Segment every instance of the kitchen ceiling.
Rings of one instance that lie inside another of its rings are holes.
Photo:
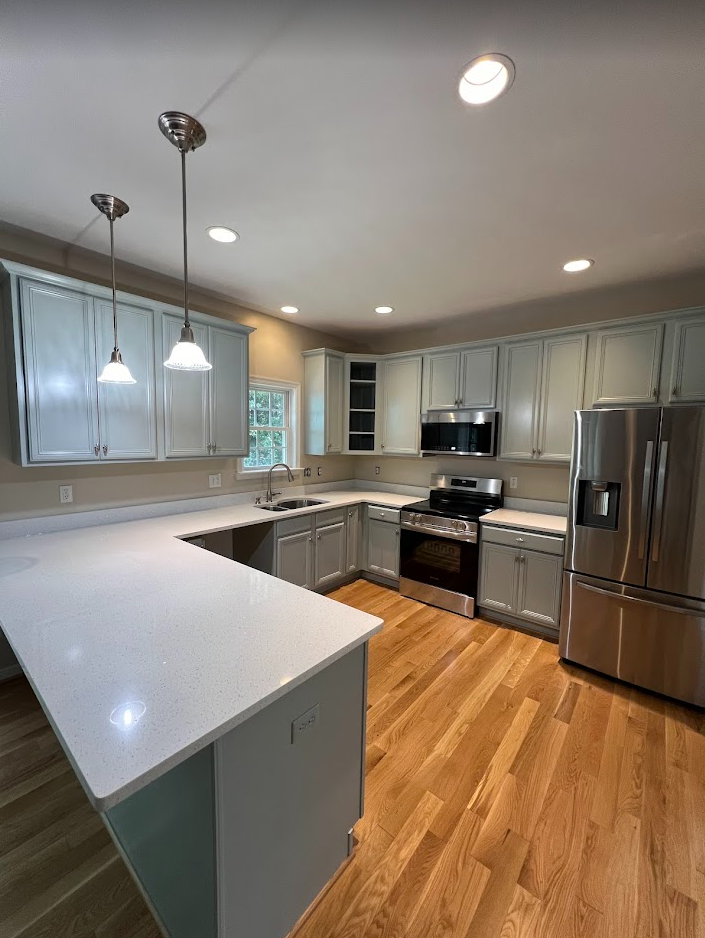
[[[280,307],[291,303],[301,310],[294,321],[348,334],[398,330],[522,301],[705,267],[705,5],[692,2],[463,2],[293,3],[127,2],[104,9],[87,2],[35,3],[4,2],[0,43],[0,112],[3,142],[0,211],[3,221],[105,253],[105,232],[89,199],[92,192],[112,192],[129,202],[130,214],[119,223],[118,259],[181,277],[179,165],[156,125],[164,109],[186,109],[206,126],[208,143],[188,159],[191,282],[283,318]],[[492,51],[507,54],[516,64],[516,80],[505,96],[483,107],[464,106],[456,90],[461,69],[475,56]],[[240,234],[233,244],[216,243],[205,232],[212,225],[229,226]],[[584,273],[565,274],[561,265],[579,257],[595,258],[595,265]],[[374,314],[380,304],[394,307],[392,315]]]

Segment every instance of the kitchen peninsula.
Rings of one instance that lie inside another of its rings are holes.
[[[250,504],[233,507],[0,540],[0,623],[94,807],[101,813],[161,923],[173,938],[244,934],[275,938],[286,934],[351,851],[350,831],[363,811],[367,642],[382,626],[381,620],[189,544],[183,539],[217,530],[271,522],[271,514]],[[365,501],[368,493],[325,492],[323,508]],[[398,505],[410,499],[375,492],[376,501]]]

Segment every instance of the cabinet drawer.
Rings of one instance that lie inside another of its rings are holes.
[[[320,511],[315,514],[315,526],[318,528],[329,525],[340,523],[345,521],[346,513],[347,509],[343,507],[329,510]]]
[[[483,524],[481,536],[484,543],[493,543],[520,548],[524,550],[535,550],[558,555],[562,555],[564,551],[565,540],[564,536],[559,536],[530,532],[524,530],[499,527]]]
[[[307,513],[299,516],[278,520],[276,526],[276,533],[278,538],[284,536],[295,534],[311,530],[312,518],[311,514]]]
[[[368,518],[392,523],[399,524],[400,520],[400,510],[396,509],[373,505],[368,505],[367,512]]]

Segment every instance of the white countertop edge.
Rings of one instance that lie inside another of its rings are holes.
[[[493,527],[507,527],[522,530],[544,533],[556,536],[565,537],[567,530],[567,518],[562,516],[502,508],[488,513],[481,518],[481,524]]]

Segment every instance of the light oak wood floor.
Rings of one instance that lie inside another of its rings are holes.
[[[558,662],[556,645],[478,620],[467,620],[408,600],[386,589],[360,580],[329,595],[335,599],[385,618],[385,628],[370,647],[366,812],[356,831],[360,842],[355,854],[291,938],[644,938],[705,938],[705,718],[702,714]],[[156,938],[160,935],[97,815],[92,810],[25,680],[0,685],[0,938]]]
[[[294,933],[295,938],[548,938],[705,938],[705,721],[703,714],[560,662],[555,644],[478,620],[469,621],[419,604],[381,587],[360,580],[329,595],[334,599],[385,618],[385,630],[370,643],[367,767],[365,816],[356,829],[360,842],[354,856]]]

